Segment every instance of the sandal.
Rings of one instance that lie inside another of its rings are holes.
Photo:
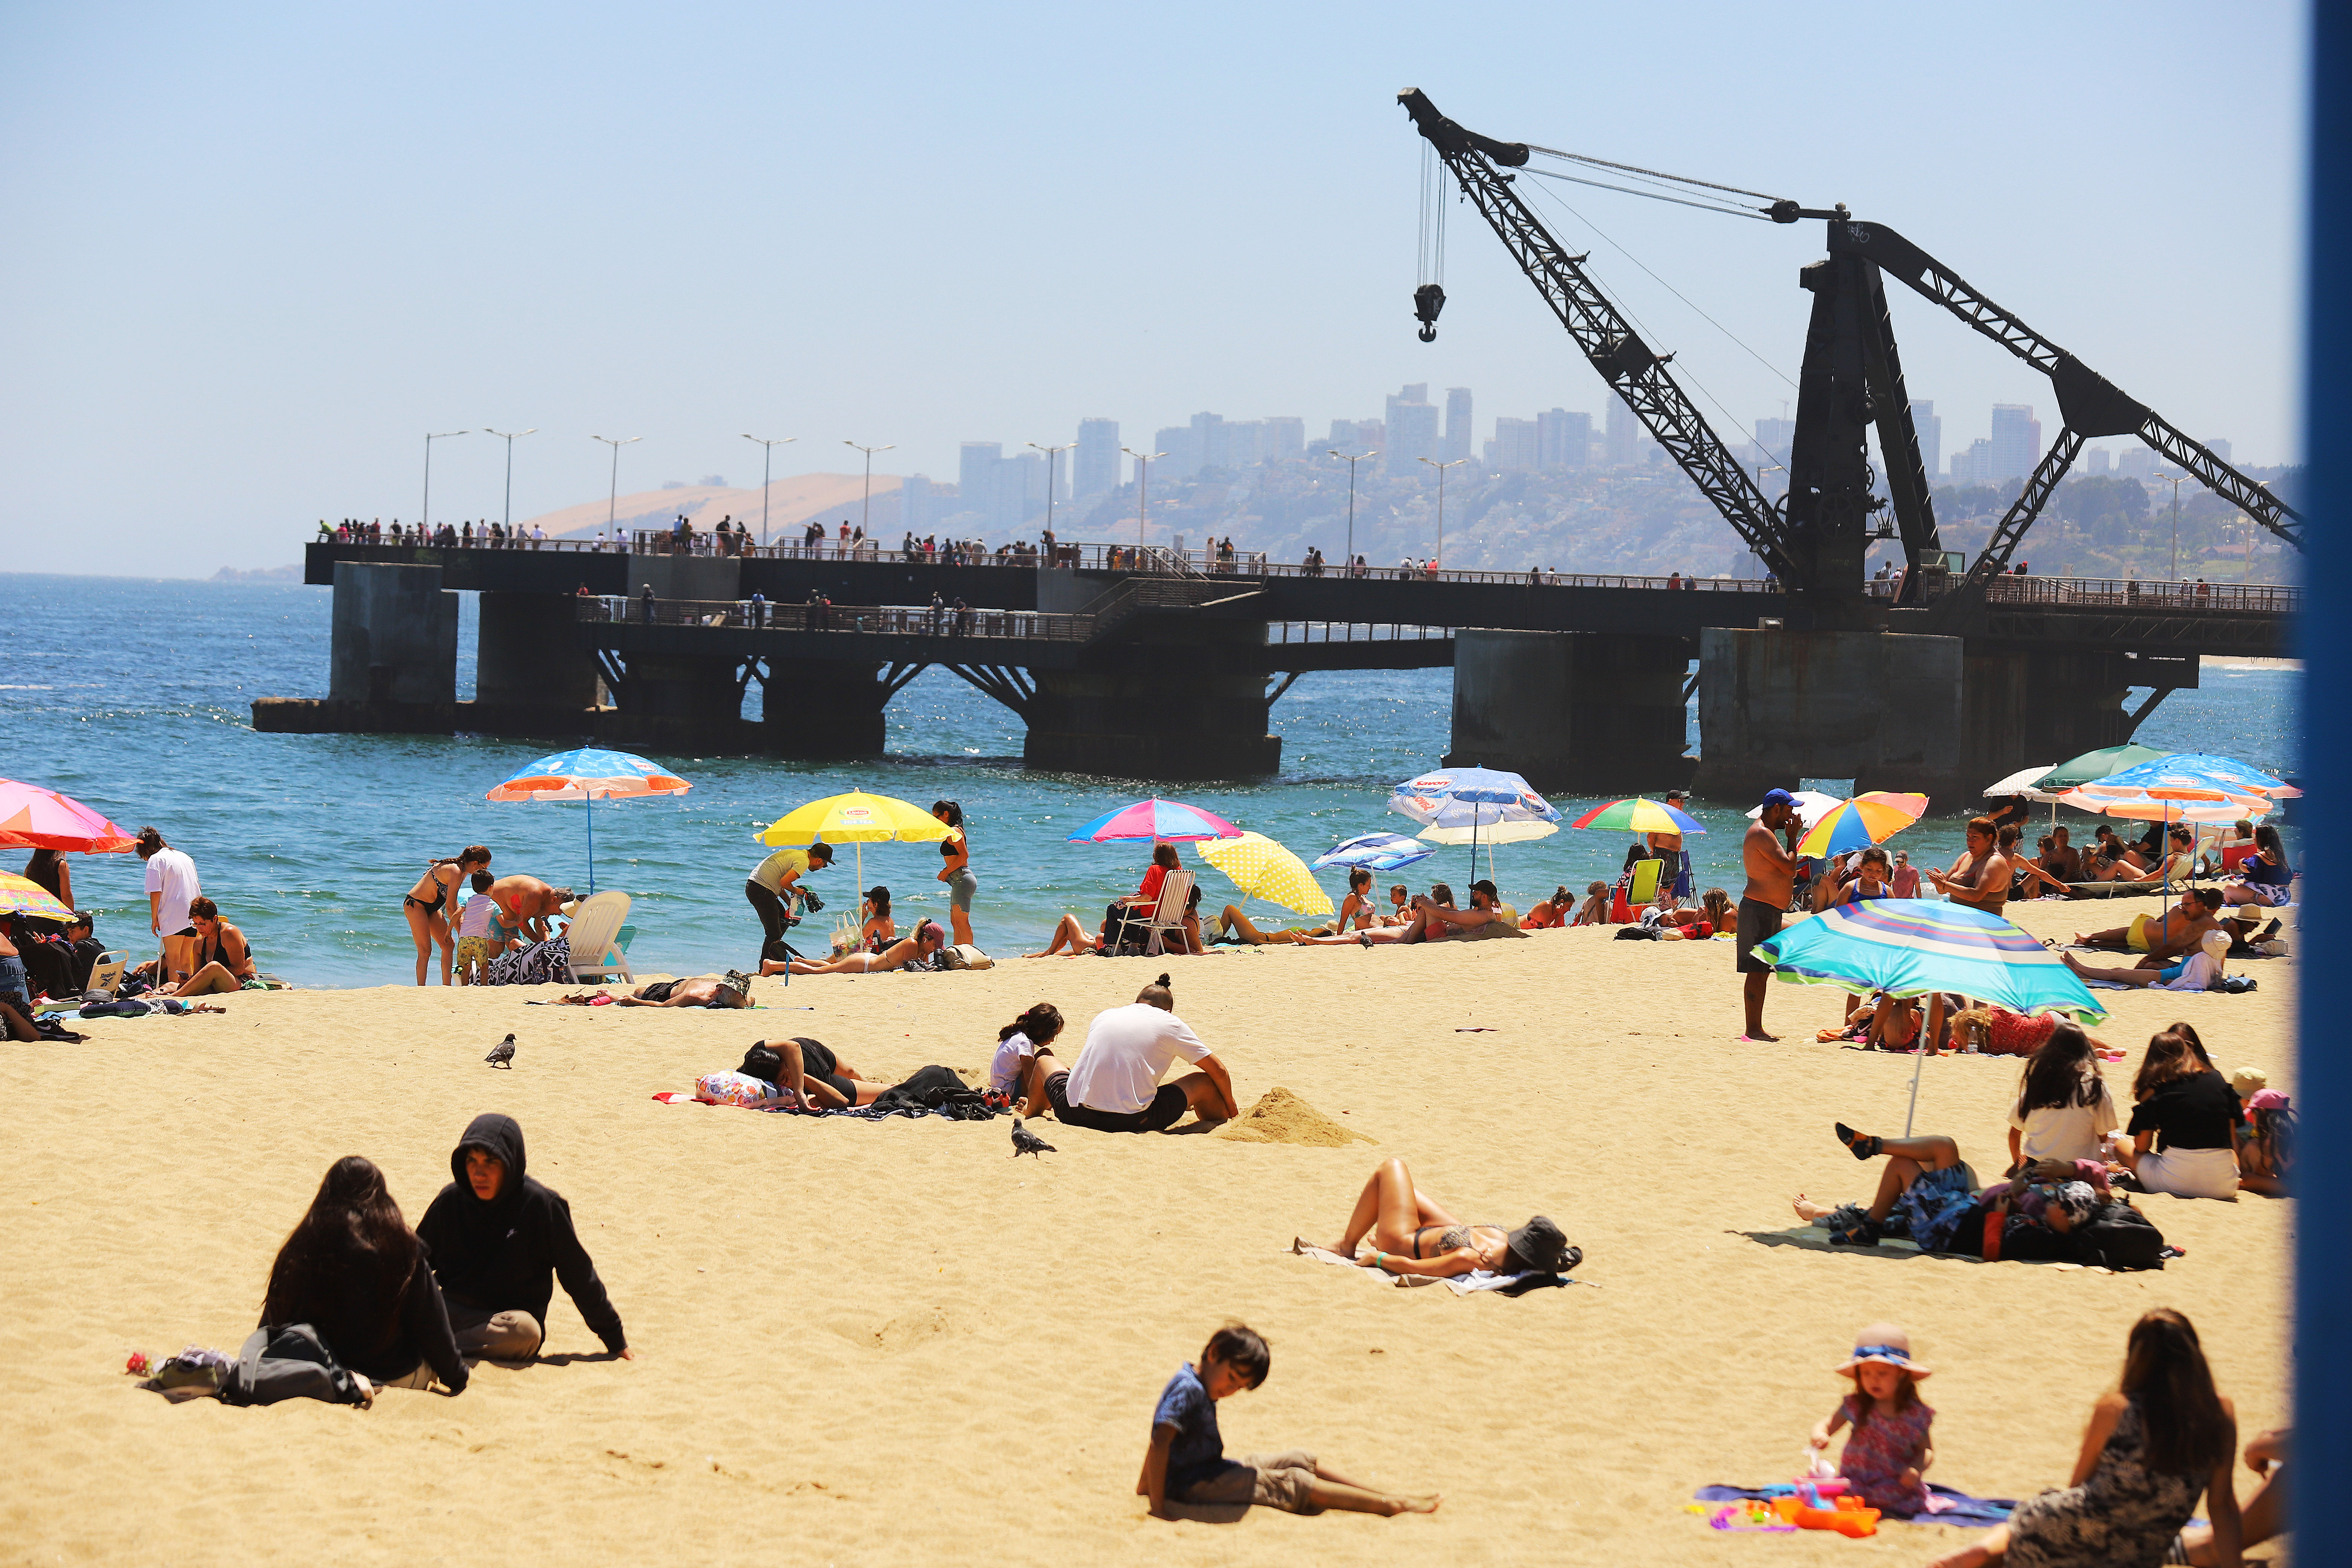
[[[1865,1162],[1882,1153],[1883,1139],[1877,1136],[1861,1134],[1840,1121],[1834,1124],[1835,1134],[1858,1161]]]

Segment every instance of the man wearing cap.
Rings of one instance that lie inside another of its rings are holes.
[[[1687,903],[1695,897],[1695,882],[1690,855],[1680,833],[1656,833],[1649,836],[1650,845],[1668,860],[1674,871],[1671,891],[1677,904]],[[1667,792],[1664,803],[1675,811],[1688,813],[1686,791],[1675,789]]]
[[[747,879],[744,894],[762,922],[764,936],[761,958],[781,960],[786,957],[784,940],[786,930],[795,921],[785,902],[796,893],[807,896],[797,885],[801,878],[831,866],[835,855],[831,846],[817,841],[803,847],[780,847],[763,858]]]
[[[1753,947],[1780,931],[1793,894],[1798,823],[1794,795],[1777,787],[1765,795],[1759,814],[1746,833],[1742,849],[1747,882],[1738,907],[1736,966],[1744,978],[1745,1028],[1742,1039],[1765,1042],[1776,1040],[1763,1029],[1763,1007],[1771,965],[1752,956]]]

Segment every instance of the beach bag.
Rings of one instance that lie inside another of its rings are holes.
[[[2116,1200],[2107,1204],[2072,1230],[2077,1261],[2120,1270],[2161,1269],[2164,1266],[2165,1241],[2160,1232],[2147,1216],[2126,1201]]]
[[[219,1393],[223,1403],[234,1405],[266,1405],[294,1398],[311,1398],[330,1403],[358,1405],[363,1400],[351,1373],[341,1366],[311,1324],[295,1324],[259,1328],[246,1341]]]
[[[731,1070],[703,1075],[697,1079],[697,1099],[709,1103],[744,1106],[775,1096],[775,1085],[743,1073]]]
[[[946,967],[950,970],[987,970],[992,968],[992,959],[974,944],[955,944],[943,948],[941,956],[946,960]]]

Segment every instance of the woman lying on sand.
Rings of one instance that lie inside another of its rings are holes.
[[[899,970],[933,956],[945,945],[945,932],[938,923],[927,918],[919,921],[909,935],[877,953],[856,952],[831,961],[761,960],[760,973],[763,975],[787,973],[794,975],[874,973]]]
[[[1565,1272],[1581,1261],[1581,1249],[1568,1246],[1559,1227],[1546,1216],[1537,1215],[1514,1231],[1492,1225],[1463,1225],[1413,1186],[1409,1169],[1401,1158],[1382,1160],[1366,1184],[1341,1238],[1329,1249],[1342,1257],[1356,1258],[1359,1242],[1369,1239],[1375,1249],[1359,1262],[1391,1274],[1452,1278],[1482,1269],[1499,1274]]]

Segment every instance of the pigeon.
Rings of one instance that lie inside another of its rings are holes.
[[[509,1032],[499,1045],[494,1046],[484,1060],[491,1066],[510,1070],[512,1061],[516,1052],[516,1037]]]
[[[1054,1146],[1024,1130],[1022,1119],[1016,1116],[1011,1135],[1015,1152],[1013,1157],[1017,1158],[1024,1153],[1035,1156],[1044,1152],[1058,1152]]]

